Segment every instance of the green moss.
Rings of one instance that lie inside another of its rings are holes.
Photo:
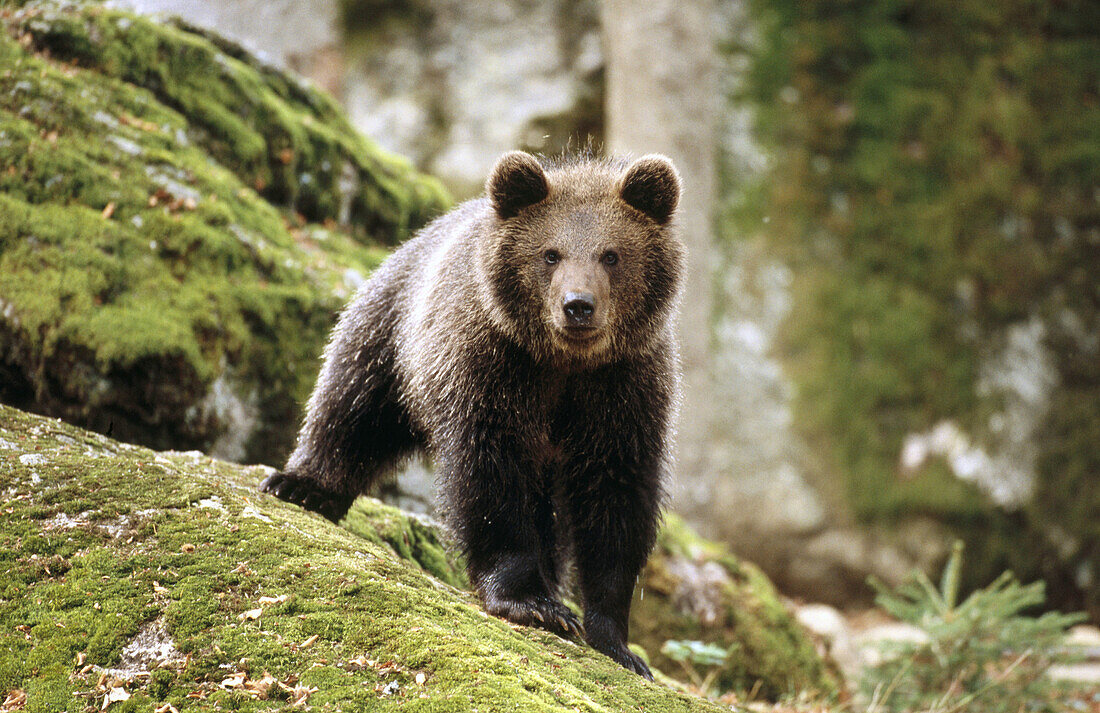
[[[355,503],[341,525],[357,535],[373,542],[390,546],[400,558],[419,564],[427,572],[450,585],[459,588],[469,588],[463,562],[441,539],[435,526],[419,518],[373,499],[360,499]]]
[[[353,131],[331,100],[212,37],[95,7],[35,3],[1,14],[6,30],[0,37],[0,274],[0,399],[150,445],[209,448],[227,429],[225,410],[237,405],[261,417],[242,457],[277,462],[291,443],[298,410],[315,378],[316,360],[336,314],[355,286],[387,253],[379,242],[394,243],[447,203],[438,186],[377,149]],[[271,188],[276,170],[302,188]],[[358,229],[336,224],[340,217],[351,217]],[[330,181],[321,180],[326,170],[338,174]]]
[[[281,682],[317,689],[308,698],[311,709],[366,710],[684,711],[719,710],[716,706],[640,679],[589,648],[487,616],[471,594],[451,586],[397,555],[390,543],[361,537],[254,490],[268,470],[233,465],[192,454],[153,451],[125,445],[65,424],[0,406],[0,463],[3,521],[0,537],[0,689],[27,691],[28,710],[75,711],[101,707],[105,690],[96,686],[103,668],[120,668],[123,651],[140,631],[162,624],[177,653],[150,677],[112,674],[133,697],[135,710],[148,710],[152,701],[168,701],[181,710],[272,710],[288,705],[292,694],[277,687],[264,699],[224,683],[239,673],[251,684],[268,672]],[[367,533],[417,532],[416,527],[385,507],[364,501],[349,522],[359,521]],[[439,544],[420,531],[421,551]]]
[[[273,203],[293,209],[313,222],[350,219],[373,239],[394,243],[447,207],[448,198],[437,181],[415,173],[404,159],[385,153],[353,129],[333,99],[285,73],[268,67],[229,41],[189,26],[166,26],[132,14],[93,7],[78,11],[37,2],[32,11],[15,15],[15,28],[39,51],[150,90],[159,102],[189,117],[188,133],[203,149]]]
[[[681,675],[680,666],[661,651],[667,640],[691,640],[717,644],[730,652],[714,683],[722,691],[752,692],[771,700],[810,693],[825,696],[836,693],[839,678],[818,655],[808,635],[794,619],[767,578],[758,568],[733,556],[723,546],[699,537],[677,516],[668,515],[656,547],[642,574],[631,612],[631,638],[645,649],[651,663],[671,676]],[[681,609],[678,592],[694,589],[693,601],[709,600],[710,620],[704,620],[697,612]],[[717,566],[721,578],[706,570]],[[691,583],[684,582],[685,577],[694,577],[701,581]]]

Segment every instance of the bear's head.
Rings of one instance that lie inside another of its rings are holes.
[[[538,358],[591,365],[610,361],[653,348],[668,330],[670,315],[678,297],[685,251],[673,228],[673,218],[680,195],[680,179],[670,160],[660,155],[647,155],[630,163],[579,159],[545,166],[528,153],[515,151],[500,157],[487,180],[487,195],[493,211],[492,227],[480,248],[479,269],[483,297],[496,324]]]

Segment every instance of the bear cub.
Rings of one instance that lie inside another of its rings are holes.
[[[261,489],[339,522],[356,497],[418,450],[426,450],[437,467],[442,512],[466,558],[470,578],[489,613],[564,636],[576,635],[629,669],[651,679],[649,668],[627,648],[628,618],[634,583],[655,541],[680,383],[673,319],[683,270],[684,250],[671,222],[680,196],[680,179],[669,159],[653,154],[628,163],[584,158],[544,163],[523,151],[502,155],[487,180],[486,197],[468,201],[426,227],[387,259],[343,312],[333,334],[296,445],[283,471],[266,479]],[[584,626],[559,598],[569,561],[573,561]]]

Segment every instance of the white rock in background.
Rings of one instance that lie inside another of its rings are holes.
[[[360,30],[366,41],[348,44],[344,101],[356,127],[390,150],[411,157],[417,165],[440,178],[460,196],[479,193],[485,176],[500,153],[522,146],[538,149],[543,136],[538,121],[580,112],[602,63],[595,3],[586,0],[531,3],[503,0],[469,3],[458,0],[435,0],[426,14],[408,18],[410,27],[366,26]]]
[[[814,635],[825,643],[825,651],[832,657],[846,677],[851,681],[858,672],[860,660],[854,644],[849,624],[845,617],[835,608],[824,604],[814,603],[798,606],[795,611],[796,619]]]
[[[930,641],[927,633],[921,629],[912,625],[901,622],[888,622],[873,626],[854,634],[853,641],[858,652],[860,668],[865,667],[876,666],[885,660],[882,650],[884,643],[906,643],[916,645],[922,645]]]
[[[145,14],[160,14],[179,17],[194,25],[211,29],[238,42],[255,54],[274,64],[300,70],[300,61],[323,48],[335,46],[340,40],[337,13],[338,6],[336,0],[236,0],[229,2],[218,0],[111,0],[108,5]]]

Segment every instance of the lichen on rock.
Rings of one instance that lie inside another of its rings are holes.
[[[309,394],[320,351],[339,308],[394,243],[448,204],[440,185],[356,134],[330,98],[261,63],[231,44],[207,34],[92,5],[33,2],[0,13],[0,272],[0,400],[153,446],[214,449],[227,456],[276,463],[291,443],[299,404]]]

